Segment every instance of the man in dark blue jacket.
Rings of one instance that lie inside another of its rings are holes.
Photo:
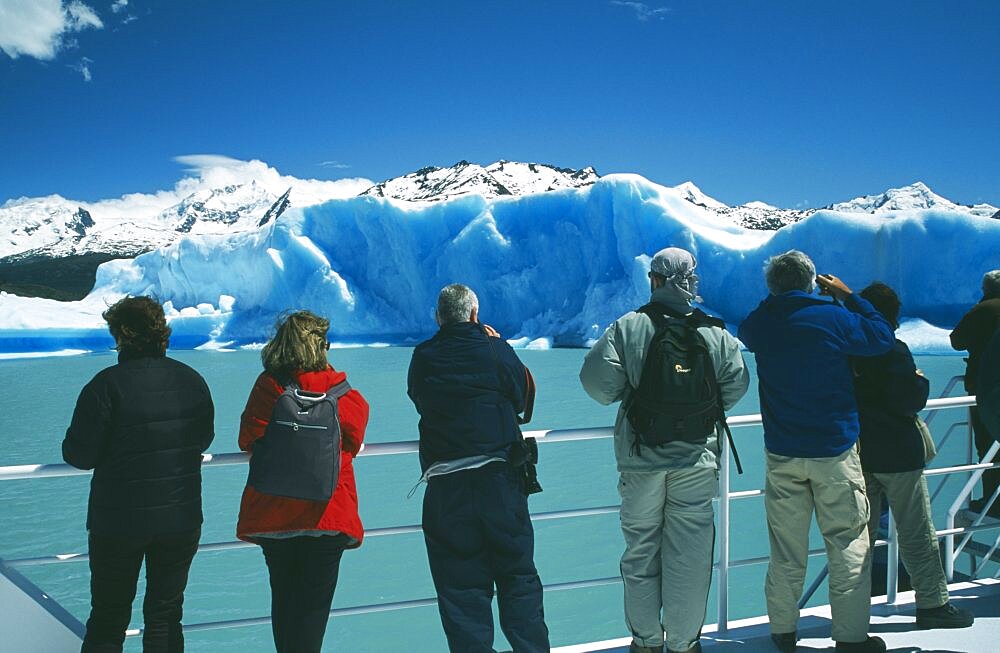
[[[855,445],[859,434],[859,420],[849,356],[871,356],[886,353],[894,345],[893,327],[869,302],[852,294],[849,288],[833,275],[816,275],[812,261],[804,253],[793,250],[768,260],[764,273],[771,295],[741,323],[738,336],[756,357],[767,459],[765,498],[771,553],[765,587],[772,638],[781,651],[795,651],[798,605],[805,577],[811,517],[814,510],[828,553],[832,634],[838,652],[874,653],[886,650],[883,640],[868,636],[870,597],[870,549],[867,530],[869,512],[862,470]],[[832,302],[812,296],[815,284],[838,301]]]
[[[509,345],[490,327],[478,322],[478,298],[467,286],[456,284],[445,287],[439,295],[436,316],[440,329],[435,336],[415,347],[408,374],[408,393],[420,416],[420,464],[428,486],[424,498],[422,523],[440,614],[451,652],[492,653],[494,634],[491,603],[496,586],[501,627],[516,653],[532,653],[550,650],[542,605],[542,586],[533,561],[534,538],[526,500],[522,439],[516,415],[525,409],[529,374]]]

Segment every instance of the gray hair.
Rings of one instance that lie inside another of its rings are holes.
[[[982,288],[984,296],[986,299],[1000,298],[1000,269],[987,272],[984,276],[982,282]]]
[[[473,309],[478,310],[479,304],[477,296],[469,287],[462,284],[452,284],[442,289],[438,297],[436,316],[439,325],[443,326],[456,323],[468,322]]]
[[[814,289],[816,273],[815,265],[807,255],[797,250],[791,250],[782,254],[769,258],[765,264],[764,270],[767,287],[772,294],[776,295],[795,290],[811,293]]]

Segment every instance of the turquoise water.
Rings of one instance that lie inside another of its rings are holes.
[[[0,436],[4,445],[0,465],[61,462],[60,444],[80,388],[99,370],[115,362],[112,354],[0,361]],[[89,478],[79,477],[0,482],[0,558],[15,558],[86,551],[85,517]],[[369,538],[362,548],[345,554],[334,604],[337,608],[425,598],[434,596],[420,534]],[[194,562],[185,601],[185,623],[258,617],[269,613],[269,595],[263,558],[256,547],[242,550],[200,553]],[[623,546],[616,514],[536,523],[536,561],[545,584],[616,576]],[[417,416],[405,394],[405,377],[411,348],[334,349],[329,357],[373,405],[367,441],[378,442],[416,439]],[[617,504],[616,473],[610,440],[542,445],[539,473],[545,492],[530,499],[533,512]],[[577,378],[584,350],[519,351],[538,381],[538,401],[531,429],[606,426],[613,422],[615,408],[601,407],[584,395]],[[325,650],[358,651],[394,650],[405,642],[414,651],[446,650],[435,607],[335,618],[329,625]],[[411,500],[405,497],[420,475],[415,455],[364,457],[355,463],[362,518],[367,529],[419,523],[422,489]],[[619,585],[546,593],[545,610],[554,646],[625,636]],[[217,406],[216,437],[210,452],[236,452],[238,418],[260,366],[257,352],[178,352],[170,354],[199,370],[210,384]],[[234,540],[236,517],[247,468],[232,466],[205,469],[203,543]],[[89,576],[86,563],[72,563],[22,568],[22,572],[83,622],[89,611]],[[767,555],[767,538],[761,499],[733,502],[732,559]],[[269,625],[245,628],[190,633],[187,638],[189,651],[272,651]],[[736,568],[730,571],[730,619],[763,614],[763,565]],[[733,479],[733,490],[761,488],[763,464],[760,427],[733,430],[746,473]],[[964,371],[958,356],[918,357],[918,364],[932,381],[932,396],[937,396],[951,377]],[[957,435],[943,448],[933,466],[965,462],[966,443]],[[949,410],[936,417],[932,428],[939,438],[950,423],[964,418],[964,411]],[[758,412],[756,383],[730,415]],[[141,625],[141,600],[136,601],[132,627]],[[960,479],[949,480],[944,496],[957,492]],[[715,622],[715,596],[713,591],[707,621]],[[140,643],[132,638],[125,650],[140,651]],[[813,603],[826,603],[825,589],[820,591]],[[824,564],[819,558],[813,562],[810,577]],[[938,519],[948,506],[935,505]],[[504,642],[498,630],[497,649]]]

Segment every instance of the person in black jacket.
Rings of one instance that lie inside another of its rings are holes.
[[[965,314],[950,335],[951,344],[955,350],[967,350],[969,353],[964,381],[965,388],[970,395],[978,394],[977,381],[980,371],[980,361],[993,334],[1000,326],[1000,269],[987,272],[982,279],[982,299]],[[993,437],[980,418],[979,407],[973,406],[969,410],[976,448],[981,460],[994,441]],[[970,509],[976,512],[981,512],[985,503],[1000,484],[1000,468],[985,471],[982,476],[983,496],[970,502]],[[992,516],[1000,518],[1000,502],[996,502],[990,512]]]
[[[949,603],[946,577],[942,567],[925,477],[925,451],[922,437],[916,422],[917,414],[926,405],[930,383],[917,368],[906,344],[897,338],[893,349],[881,356],[854,358],[855,385],[860,421],[860,454],[870,508],[869,539],[873,547],[878,533],[883,497],[887,500],[896,524],[901,556],[915,592],[917,626],[923,628],[960,628],[972,625],[974,615]],[[897,329],[901,303],[895,292],[884,283],[872,283],[860,293]]]
[[[527,506],[517,414],[524,411],[529,380],[528,372],[509,345],[491,327],[478,323],[478,299],[470,288],[457,284],[445,287],[439,295],[436,316],[440,329],[435,336],[415,347],[408,374],[408,393],[419,414],[419,459],[427,488],[424,499],[422,524],[431,572],[438,596],[438,608],[451,652],[493,653],[494,631],[491,603],[496,586],[501,627],[515,653],[549,652],[548,631],[544,621],[541,583],[533,561],[534,537]]]
[[[92,607],[81,652],[121,651],[142,562],[146,562],[143,641],[144,651],[183,651],[181,624],[183,596],[191,563],[198,546],[202,521],[201,488],[201,455],[214,439],[214,407],[208,386],[195,370],[165,355],[170,334],[161,305],[149,297],[128,297],[111,306],[102,314],[117,345],[118,363],[99,372],[82,390],[62,446],[64,461],[80,469],[93,469],[87,520],[91,577]]]
[[[977,382],[977,403],[982,423],[995,441],[1000,441],[1000,328],[998,328],[990,340],[983,354]],[[1000,455],[995,457],[994,462],[1000,462]],[[999,497],[996,503],[1000,503]]]

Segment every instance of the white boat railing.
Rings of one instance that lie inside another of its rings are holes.
[[[718,517],[718,558],[714,565],[717,574],[718,632],[727,632],[729,619],[728,600],[729,570],[764,563],[770,558],[763,556],[730,560],[730,505],[732,501],[763,497],[764,489],[731,492],[729,446],[726,438],[721,438],[720,483]],[[948,528],[937,531],[938,537],[946,537],[946,568],[951,580],[955,560],[974,532],[996,528],[1000,525],[976,523],[968,527],[954,527],[954,515],[964,499],[956,499],[949,513]],[[87,475],[91,473],[63,464],[0,466],[0,481]],[[536,438],[540,444],[612,438],[613,428],[593,428],[526,431],[524,436]],[[395,610],[434,605],[437,599],[427,598],[332,609],[331,616],[342,616]],[[532,522],[611,514],[618,513],[619,504],[577,509],[532,513]],[[3,564],[12,568],[83,561],[89,559],[86,553],[61,553],[41,556],[2,560]],[[966,497],[984,470],[993,467],[991,456],[987,461],[925,470],[927,476],[944,475],[972,471],[973,475],[963,489],[962,496]],[[369,444],[358,454],[362,457],[417,453],[417,441],[396,442]],[[183,625],[185,632],[269,624],[269,616]],[[622,583],[621,576],[616,576],[545,585],[545,591],[561,591]],[[247,464],[249,455],[241,453],[204,454],[202,463],[206,468]],[[928,401],[929,424],[935,411],[973,406],[976,397],[947,397]],[[421,532],[418,524],[366,530],[366,537],[379,537]],[[199,551],[205,552],[244,548],[254,546],[241,540],[200,544]],[[754,414],[729,417],[730,428],[761,426],[761,415]],[[898,565],[898,549],[895,545],[894,531],[890,530],[888,542],[879,541],[878,545],[890,544],[889,569],[894,571]],[[895,600],[896,581],[893,573],[887,590],[890,603]],[[953,546],[954,535],[964,534],[965,538],[957,550]],[[824,581],[820,575],[807,592],[805,599]],[[809,557],[825,556],[825,548],[809,550]],[[127,631],[129,637],[141,635],[141,628]],[[1000,445],[993,445],[993,454]]]

